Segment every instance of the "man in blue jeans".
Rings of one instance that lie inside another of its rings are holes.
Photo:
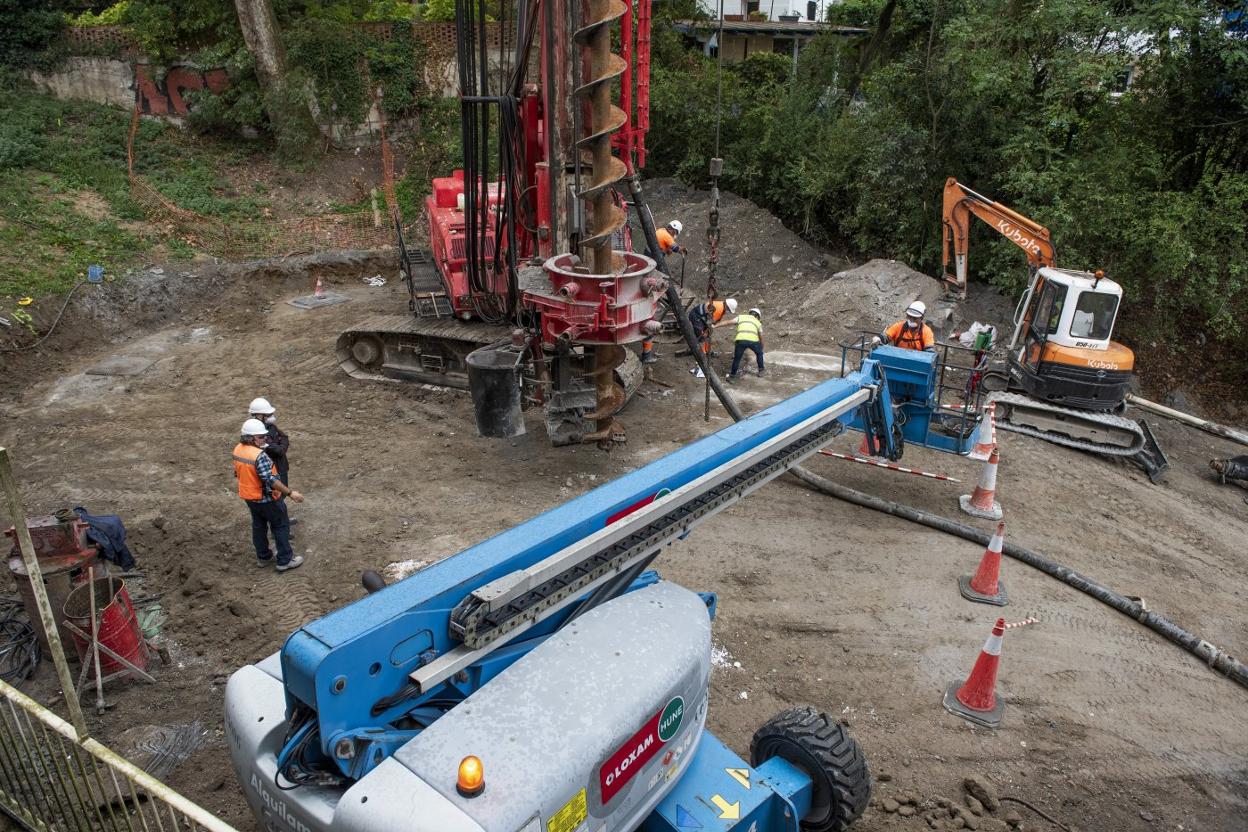
[[[248,419],[242,426],[239,444],[235,446],[232,456],[239,495],[246,503],[251,513],[253,542],[256,552],[258,566],[266,567],[273,562],[273,554],[269,544],[270,531],[276,546],[276,570],[282,572],[296,568],[304,562],[302,556],[294,555],[289,540],[289,521],[283,497],[288,496],[296,502],[302,502],[302,495],[286,486],[277,475],[272,461],[263,449],[267,441],[268,429],[259,419]]]
[[[759,377],[765,375],[764,351],[761,318],[761,310],[756,307],[729,320],[722,321],[712,326],[716,328],[729,325],[735,325],[734,354],[730,370],[726,378],[730,382],[738,378],[743,370],[742,360],[747,350],[754,353]]]

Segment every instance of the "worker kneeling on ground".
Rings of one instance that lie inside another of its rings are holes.
[[[742,358],[747,350],[754,353],[757,364],[759,377],[765,375],[764,350],[761,319],[761,309],[752,308],[746,313],[742,313],[732,320],[724,321],[713,325],[714,328],[735,324],[734,355],[730,371],[727,378],[730,382],[740,375]]]
[[[935,351],[935,339],[933,331],[924,321],[926,309],[924,302],[915,301],[906,310],[904,319],[893,324],[880,335],[873,338],[873,344],[883,343],[906,349]]]
[[[259,567],[266,567],[273,562],[273,554],[269,544],[270,531],[276,546],[276,570],[285,571],[301,566],[304,558],[293,554],[289,538],[289,520],[283,497],[288,496],[296,502],[302,502],[302,495],[286,486],[277,475],[273,462],[263,449],[267,441],[268,430],[261,420],[252,418],[245,421],[242,427],[240,440],[233,450],[233,465],[238,484],[239,497],[244,500],[251,514],[253,542]]]
[[[692,307],[688,316],[695,335],[700,343],[704,355],[710,355],[710,345],[709,336],[711,327],[721,322],[726,315],[736,316],[738,304],[732,297],[725,300],[713,300],[697,304]]]

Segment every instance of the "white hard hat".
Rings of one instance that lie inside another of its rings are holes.
[[[275,409],[266,398],[261,397],[253,400],[250,405],[249,410],[250,414],[272,415],[275,411]]]
[[[668,227],[677,234],[682,233],[683,229],[683,224],[678,220],[673,220],[668,223]]]
[[[728,298],[725,303],[728,313],[735,315],[737,310],[738,304],[735,298]]]
[[[761,310],[756,307],[749,310],[749,314],[757,318],[761,318]]]
[[[258,419],[251,418],[246,420],[242,426],[241,435],[246,436],[262,436],[268,433],[266,426]]]
[[[926,305],[921,301],[915,301],[907,308],[905,313],[907,317],[921,318],[926,314]]]

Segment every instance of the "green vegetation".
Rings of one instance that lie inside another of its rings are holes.
[[[1126,287],[1125,340],[1145,348],[1167,342],[1195,345],[1208,339],[1239,373],[1248,367],[1248,34],[1228,31],[1221,14],[1231,5],[1210,0],[1149,0],[848,0],[831,8],[836,21],[871,26],[876,36],[849,41],[825,34],[803,52],[796,79],[778,55],[758,54],[724,73],[723,186],[763,204],[801,234],[860,256],[898,257],[934,275],[940,270],[940,194],[944,179],[951,175],[1049,227],[1062,267],[1103,270]],[[701,185],[714,148],[715,63],[681,48],[674,35],[659,27],[655,47],[650,175],[672,174]],[[973,229],[971,267],[978,278],[1017,292],[1027,274],[1019,249],[980,224]]]
[[[158,241],[155,230],[145,226],[142,210],[130,197],[126,167],[126,138],[130,114],[113,108],[51,99],[10,80],[0,86],[0,109],[6,116],[0,123],[0,296],[22,296],[64,291],[84,274],[88,265],[96,262],[111,270],[138,262]],[[257,194],[238,194],[220,172],[247,159],[239,146],[195,137],[173,127],[144,120],[137,140],[143,148],[138,169],[171,201],[183,208],[228,220],[254,218],[264,205]],[[168,254],[189,254],[189,250],[174,243]]]
[[[200,64],[225,66],[232,82],[228,91],[219,97],[203,91],[190,97],[196,109],[189,123],[198,131],[235,133],[246,128],[276,134],[278,155],[285,161],[307,161],[320,142],[308,112],[352,126],[364,123],[375,89],[382,89],[381,105],[389,119],[413,117],[429,102],[423,73],[424,55],[422,44],[414,39],[409,25],[418,7],[393,0],[322,3],[314,0],[278,0],[274,2],[290,72],[280,99],[265,101],[256,78],[252,56],[245,47],[232,0],[129,0],[122,21],[146,52],[165,62],[183,54]],[[391,38],[387,39],[374,29],[359,27],[360,22],[391,22]],[[269,118],[276,112],[287,122],[282,130],[274,130]]]

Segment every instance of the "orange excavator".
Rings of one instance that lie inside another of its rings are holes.
[[[1134,352],[1111,339],[1123,293],[1121,286],[1098,271],[1090,273],[1057,268],[1049,229],[949,177],[943,191],[943,246],[944,280],[947,291],[961,301],[966,295],[970,217],[979,218],[1026,252],[1029,268],[1028,286],[1016,306],[1006,372],[989,373],[985,382],[996,387],[997,421],[1000,427],[1086,451],[1115,456],[1136,457],[1150,474],[1165,460],[1146,425],[1122,416],[1134,369]]]

